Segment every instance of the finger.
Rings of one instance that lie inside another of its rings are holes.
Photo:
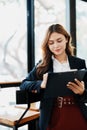
[[[84,88],[85,86],[85,84],[82,80],[81,83]]]
[[[82,82],[77,79],[74,79],[74,81],[79,85],[77,86],[82,86]]]
[[[78,92],[80,91],[76,88],[78,87],[76,87],[71,84],[67,84],[67,88],[68,88],[76,94],[80,93]]]
[[[78,94],[82,94],[84,92],[84,88],[83,88],[80,86],[79,86],[76,84],[72,82],[69,82],[67,85],[67,87],[75,93]]]
[[[85,85],[83,81],[79,81],[78,79],[75,79],[76,84],[77,83],[79,87],[84,88]]]
[[[79,87],[78,88],[82,90],[86,89],[85,88],[85,85],[83,81],[80,81],[76,79],[75,80]]]
[[[68,85],[73,87],[77,89],[79,89],[79,87],[76,83],[72,82],[69,82]]]

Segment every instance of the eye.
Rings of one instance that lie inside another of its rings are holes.
[[[48,45],[51,45],[55,43],[51,41],[48,41]]]
[[[58,38],[57,42],[62,42],[62,39],[59,40]]]

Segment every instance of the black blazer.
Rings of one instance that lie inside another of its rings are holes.
[[[52,110],[54,99],[48,99],[48,100],[43,98],[41,99],[40,112],[40,117],[39,122],[40,130],[46,130],[47,127],[49,122],[50,117]],[[20,86],[20,89],[23,90],[30,90],[28,91],[36,90],[40,93],[41,92],[41,88],[40,88],[42,80],[38,80],[36,73],[36,65],[24,80],[23,80]],[[87,108],[84,103],[87,103],[87,82],[86,84],[87,79],[86,78],[84,79],[85,83],[86,89],[83,95],[79,96],[81,95],[75,95],[76,100],[77,100],[80,107],[82,111],[82,113],[87,120]],[[85,60],[72,56],[68,56],[68,58],[71,70],[72,69],[78,69],[78,70],[82,69],[86,69],[86,67]],[[47,72],[52,72],[53,70],[53,65],[51,61],[50,66]]]

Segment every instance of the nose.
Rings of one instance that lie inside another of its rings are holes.
[[[55,41],[54,46],[54,47],[58,47],[59,45],[57,41]]]

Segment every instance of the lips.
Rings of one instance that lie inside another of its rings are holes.
[[[57,49],[53,51],[58,52],[62,49]]]

